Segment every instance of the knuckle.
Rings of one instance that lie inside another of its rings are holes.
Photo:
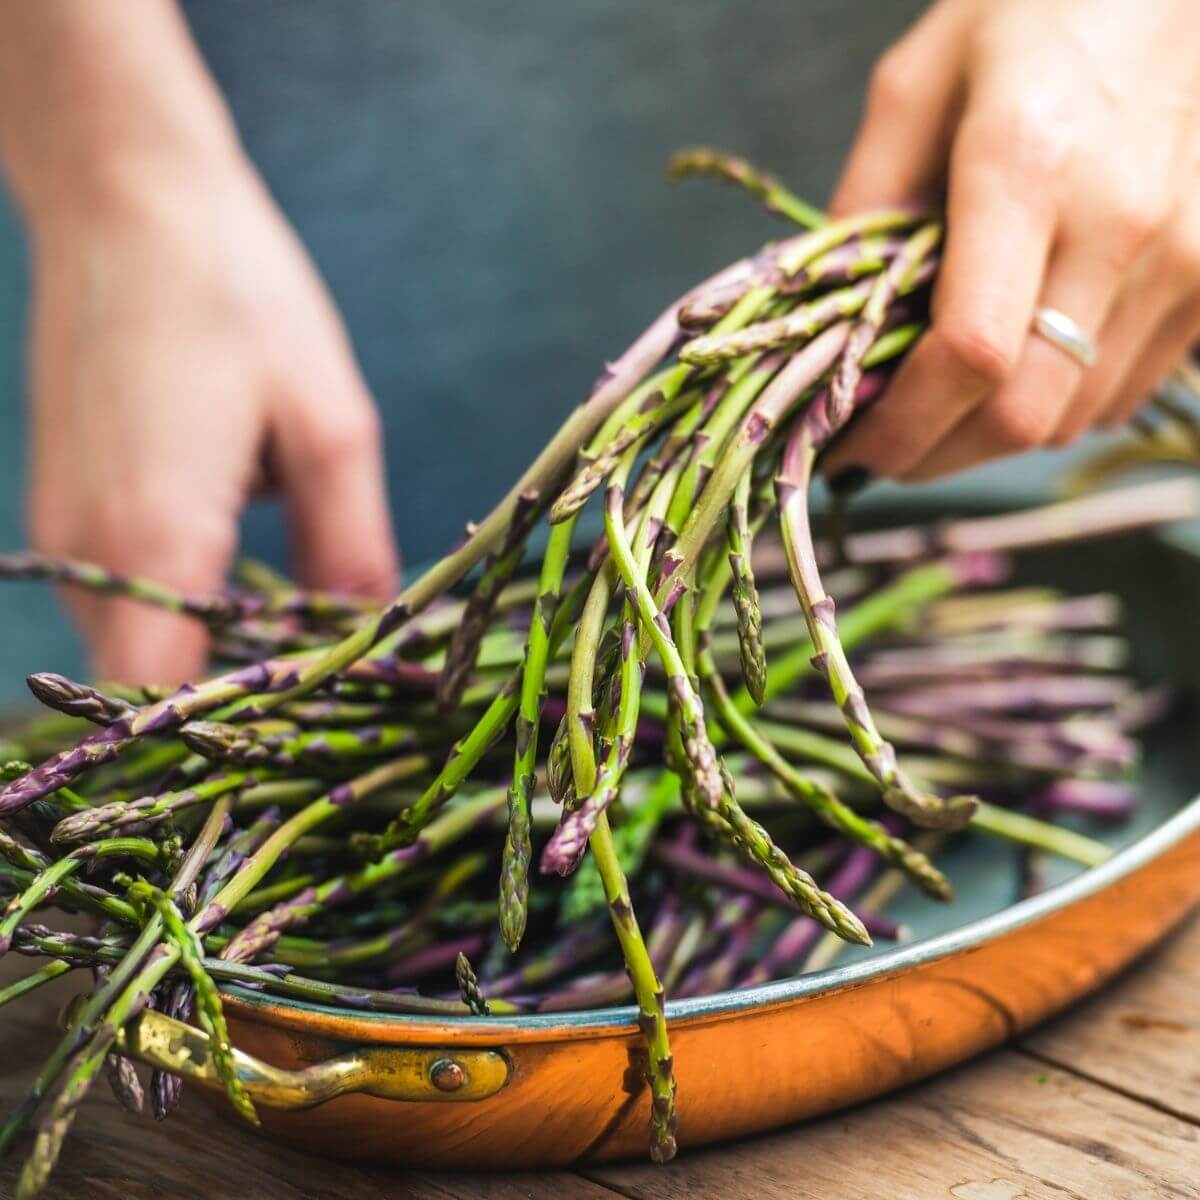
[[[345,551],[324,566],[323,574],[329,588],[337,594],[363,596],[388,597],[395,591],[398,572],[395,563],[371,549]]]
[[[1067,124],[1056,119],[1056,102],[1050,98],[1029,96],[1005,108],[980,119],[975,134],[980,153],[990,160],[1007,164],[1010,170],[1030,182],[1037,183],[1049,180],[1060,167],[1068,149],[1070,137]]]
[[[1093,369],[1086,373],[1069,409],[1047,435],[1046,444],[1055,448],[1063,448],[1074,444],[1095,422],[1096,416],[1106,408],[1111,388],[1111,380],[1101,369]]]
[[[992,323],[976,318],[952,315],[943,320],[938,331],[948,356],[959,369],[980,382],[995,386],[1001,384],[1010,377],[1016,365],[1016,351]]]
[[[876,62],[871,72],[868,89],[868,106],[874,110],[885,111],[908,104],[919,86],[907,56],[900,47],[896,46],[884,52]]]
[[[308,424],[306,442],[306,457],[314,468],[321,470],[337,470],[366,456],[374,456],[380,454],[382,443],[381,421],[372,405],[342,406],[316,416]]]
[[[1108,212],[1105,222],[1105,243],[1110,264],[1117,269],[1123,269],[1131,265],[1146,246],[1163,228],[1166,218],[1166,204],[1154,194],[1132,190],[1115,193],[1108,201]]]
[[[1200,228],[1192,229],[1175,229],[1170,239],[1168,251],[1170,261],[1175,272],[1194,284],[1200,280]]]

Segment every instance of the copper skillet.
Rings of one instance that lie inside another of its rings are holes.
[[[1191,731],[1178,731],[1170,746],[1151,747],[1147,789],[1151,810],[1172,813],[1103,864],[1036,896],[929,938],[794,980],[668,1004],[680,1104],[680,1142],[686,1147],[772,1128],[878,1096],[996,1046],[1092,991],[1164,935],[1200,902],[1200,798],[1178,807],[1195,768]],[[355,1013],[230,989],[227,1006],[242,1073],[270,1136],[333,1156],[427,1166],[515,1168],[644,1155],[649,1101],[634,1062],[638,1042],[634,1008],[524,1017],[458,1019]],[[1030,572],[1034,579],[1069,578],[1075,588],[1109,587],[1126,597],[1143,670],[1159,677],[1199,658],[1184,597],[1200,598],[1200,560],[1147,536],[1043,555]],[[204,1034],[148,1012],[125,1038],[127,1053],[207,1084],[216,1084]]]

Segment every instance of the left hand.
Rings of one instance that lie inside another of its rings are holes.
[[[1125,423],[1194,344],[1200,331],[1200,52],[1194,0],[941,0],[878,62],[864,119],[831,206],[839,214],[947,193],[947,243],[933,302],[933,323],[882,400],[831,448],[822,469],[831,476],[853,466],[908,480],[925,480],[1021,450],[1068,443],[1090,428]],[[1030,329],[1036,307],[1058,308],[1097,343],[1098,361],[1087,369]]]

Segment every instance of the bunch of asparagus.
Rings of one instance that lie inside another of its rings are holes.
[[[1,1004],[75,968],[92,972],[92,989],[22,1103],[0,1130],[0,1154],[34,1130],[17,1194],[34,1196],[50,1173],[81,1097],[102,1070],[132,1108],[142,1104],[138,1073],[115,1052],[118,1032],[149,1005],[204,1026],[236,1110],[257,1119],[233,1064],[220,995],[224,984],[376,1011],[484,1014],[636,1002],[650,1102],[650,1154],[665,1161],[675,1150],[675,1091],[663,983],[684,995],[756,983],[829,960],[831,944],[899,935],[882,908],[901,880],[945,901],[951,889],[930,855],[948,834],[967,828],[1092,865],[1104,849],[1045,818],[1065,809],[1117,817],[1129,810],[1135,731],[1162,707],[1117,673],[1123,654],[1112,599],[997,588],[1010,550],[1187,516],[1197,507],[1191,486],[1169,483],[1024,514],[815,542],[805,499],[819,450],[885,387],[890,369],[919,334],[942,233],[935,216],[901,209],[828,224],[773,181],[705,151],[676,165],[734,177],[813,229],[725,270],[670,307],[606,373],[498,506],[385,608],[306,591],[256,565],[217,595],[190,596],[84,565],[25,555],[0,560],[0,570],[134,597],[204,621],[227,669],[181,689],[96,688],[47,673],[29,678],[36,697],[58,713],[14,734],[0,796],[0,882],[12,896],[0,921],[0,948],[43,958],[34,974],[0,993]],[[47,905],[96,917],[93,933],[63,933],[33,920]],[[149,1083],[153,1113],[164,1117],[178,1101],[179,1080],[158,1072]],[[603,533],[589,541],[580,515],[592,495],[603,501]],[[550,527],[531,574],[521,569],[541,525]],[[605,960],[604,913],[615,933],[621,966]],[[531,890],[535,831],[544,885]],[[852,603],[839,619],[828,588]]]

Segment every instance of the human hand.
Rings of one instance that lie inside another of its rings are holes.
[[[1064,445],[1091,427],[1123,424],[1187,352],[1200,334],[1200,50],[1194,35],[1195,7],[1185,0],[941,0],[878,62],[864,118],[831,206],[838,214],[909,200],[947,201],[947,243],[933,302],[933,326],[913,351],[884,398],[831,447],[822,468],[832,477],[853,466],[916,481],[963,469],[991,458],[1044,445]],[[1099,357],[1088,370],[1030,329],[1035,310],[1044,305],[1062,311],[1097,343]]]
[[[253,492],[277,488],[285,503],[297,573],[308,586],[387,598],[394,590],[398,568],[384,485],[377,415],[333,305],[312,264],[248,165],[240,161],[195,175],[139,165],[101,193],[72,194],[33,217],[35,300],[32,321],[32,449],[29,514],[34,545],[44,552],[96,561],[116,572],[146,575],[185,590],[206,590],[222,584],[236,547],[238,514]],[[114,599],[72,593],[67,598],[102,678],[166,683],[193,676],[204,664],[205,632],[185,619]]]

